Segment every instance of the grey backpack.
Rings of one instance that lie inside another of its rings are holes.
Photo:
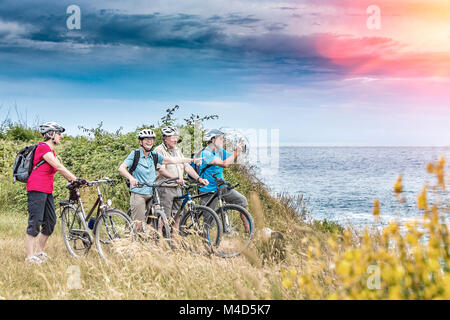
[[[19,181],[25,183],[27,182],[30,175],[35,170],[40,166],[45,163],[45,160],[41,160],[34,168],[33,165],[36,148],[43,143],[40,144],[29,146],[24,148],[17,154],[16,159],[13,166],[13,182]]]

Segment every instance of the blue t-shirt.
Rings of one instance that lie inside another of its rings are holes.
[[[220,173],[216,177],[224,180],[223,172],[223,168],[218,166],[213,165],[205,170],[206,171],[202,174],[202,178],[209,180],[209,185],[198,189],[202,192],[212,192],[217,190],[217,185],[216,181],[213,176],[216,173]],[[199,173],[209,164],[216,158],[223,160],[223,161],[233,155],[222,148],[215,153],[208,145],[201,153],[201,157],[204,158],[201,165],[199,167]]]
[[[132,175],[138,182],[143,183],[154,184],[156,179],[156,169],[154,165],[153,156],[150,154],[146,159],[142,149],[138,149],[140,150],[140,156],[138,164],[135,170]],[[152,189],[146,186],[142,188],[130,188],[130,191],[136,193],[146,195],[152,195]],[[135,151],[132,151],[129,156],[125,159],[124,164],[131,168],[133,164],[134,159]],[[154,152],[150,152],[158,155],[158,163],[162,164],[164,157]]]

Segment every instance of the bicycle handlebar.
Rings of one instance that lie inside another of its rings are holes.
[[[87,181],[83,179],[78,179],[66,185],[66,188],[69,189],[74,189],[82,187],[91,187],[95,185],[102,184],[108,184],[113,185],[116,183],[115,180],[107,178],[103,179],[98,179],[91,181]]]
[[[175,178],[168,179],[163,181],[158,184],[153,184],[143,183],[139,182],[137,186],[137,188],[141,188],[146,186],[152,188],[167,187],[169,186],[161,186],[164,184],[176,181],[180,178],[177,177]]]

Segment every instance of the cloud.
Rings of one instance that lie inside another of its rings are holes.
[[[0,54],[17,62],[33,59],[37,60],[67,57],[70,61],[85,65],[93,62],[108,63],[126,63],[138,65],[164,62],[185,63],[202,63],[238,69],[258,69],[262,77],[277,74],[282,78],[290,76],[295,78],[314,74],[339,75],[346,77],[395,75],[400,76],[449,76],[449,53],[407,51],[408,45],[390,36],[364,36],[337,32],[331,33],[316,31],[312,33],[295,33],[292,28],[298,19],[283,20],[282,17],[292,17],[292,11],[302,5],[301,14],[320,14],[304,2],[285,2],[275,11],[286,11],[286,15],[269,18],[263,14],[251,14],[253,1],[243,1],[242,12],[234,12],[232,8],[218,10],[207,15],[189,12],[167,13],[130,13],[125,9],[95,8],[83,2],[82,11],[82,29],[78,31],[67,31],[65,24],[66,15],[64,3],[46,1],[38,5],[32,0],[0,6]],[[332,6],[332,2],[323,0],[318,3],[323,6]],[[274,4],[270,0],[263,4]],[[270,12],[274,12],[274,7],[270,6]],[[345,1],[340,1],[341,9]],[[147,59],[150,52],[152,59]]]
[[[10,41],[25,36],[30,30],[30,26],[20,24],[16,22],[11,22],[0,19],[0,40],[5,41]]]

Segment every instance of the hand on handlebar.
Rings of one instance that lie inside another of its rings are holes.
[[[180,179],[176,180],[177,183],[182,186],[185,185],[185,180],[182,178],[178,178]]]
[[[133,188],[137,187],[139,184],[139,182],[133,177],[134,178],[130,179],[130,186]]]
[[[72,181],[68,184],[67,183],[66,188],[71,189],[78,188],[82,186],[87,185],[88,183],[86,180],[77,178],[76,180]]]
[[[208,186],[209,185],[209,181],[206,179],[199,178],[198,181],[200,183],[205,186]]]

